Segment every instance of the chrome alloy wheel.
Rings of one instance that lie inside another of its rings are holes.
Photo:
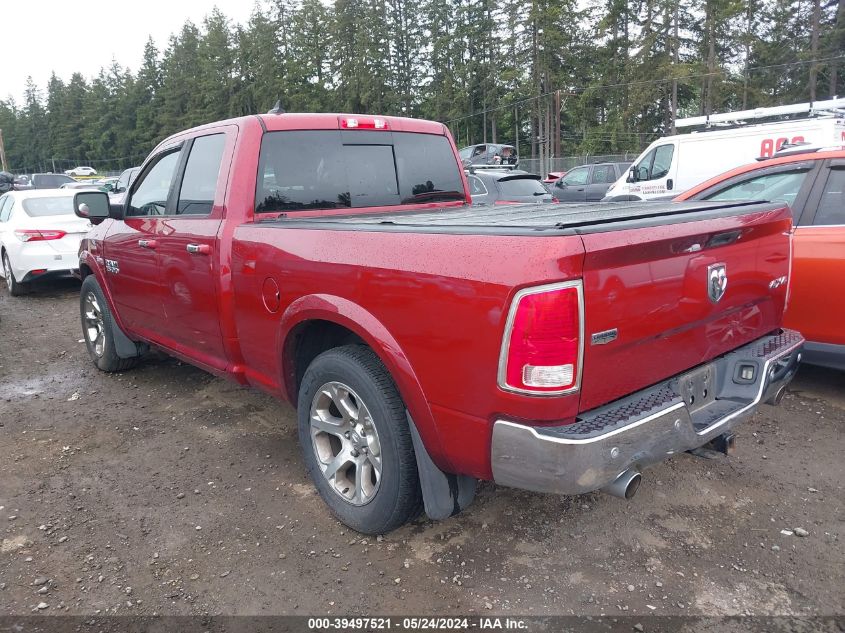
[[[12,289],[13,281],[11,267],[8,257],[8,255],[4,254],[3,259],[3,268],[4,276],[8,291],[11,293]]]
[[[368,408],[361,398],[348,385],[333,381],[325,384],[317,390],[312,402],[310,413],[311,439],[313,448],[322,473],[333,490],[345,500],[355,506],[365,505],[373,499],[379,488],[382,470],[382,457],[378,433]]]
[[[91,345],[95,354],[98,358],[102,356],[104,352],[105,340],[103,316],[96,295],[92,292],[88,292],[84,300],[84,329],[86,338]]]

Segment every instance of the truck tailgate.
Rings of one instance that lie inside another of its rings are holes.
[[[582,232],[586,253],[583,274],[585,305],[585,336],[580,411],[587,411],[682,372],[778,329],[785,303],[789,270],[791,214],[786,207],[721,218],[642,228],[606,225]]]

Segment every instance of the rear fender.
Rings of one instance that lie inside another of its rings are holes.
[[[394,381],[430,456],[438,467],[448,472],[455,472],[444,453],[433,416],[420,384],[403,350],[387,329],[375,316],[359,305],[341,297],[324,294],[302,296],[290,305],[282,316],[277,349],[283,364],[281,382],[286,398],[295,405],[296,389],[293,361],[293,332],[296,326],[306,321],[319,320],[331,322],[344,327],[360,337],[381,359]]]

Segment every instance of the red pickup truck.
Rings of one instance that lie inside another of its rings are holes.
[[[80,247],[81,317],[90,357],[102,371],[126,371],[151,345],[213,373],[269,391],[296,406],[303,460],[322,498],[340,520],[360,532],[381,533],[398,527],[424,509],[433,518],[449,517],[471,503],[478,478],[533,491],[575,494],[601,489],[629,499],[636,492],[644,466],[705,445],[728,448],[733,427],[764,402],[779,400],[799,361],[803,337],[780,326],[788,295],[791,215],[785,204],[715,202],[471,207],[465,175],[452,139],[443,124],[402,118],[349,115],[272,114],[234,119],[189,130],[166,139],[148,156],[123,205],[110,207],[105,192],[78,192],[75,210],[96,225]]]

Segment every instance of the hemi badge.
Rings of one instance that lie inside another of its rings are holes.
[[[591,335],[591,345],[602,345],[607,344],[617,339],[618,333],[617,327],[612,329],[599,332],[595,333]]]

